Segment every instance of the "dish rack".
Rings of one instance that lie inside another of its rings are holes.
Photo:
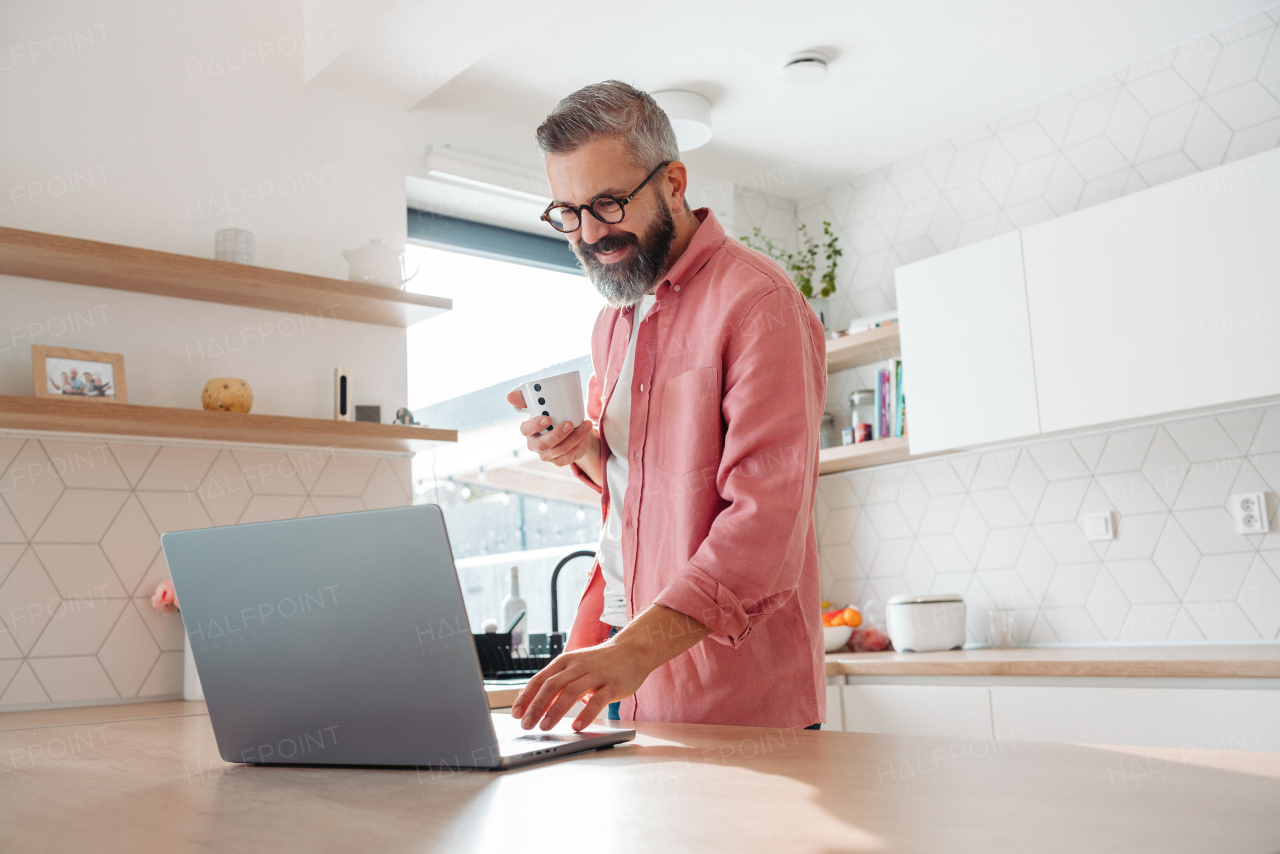
[[[512,649],[512,634],[495,632],[473,634],[483,679],[515,679],[532,677],[563,652],[564,638],[559,631],[557,586],[560,571],[570,561],[579,557],[595,557],[595,551],[583,550],[570,553],[555,566],[551,578],[551,633],[530,633],[528,637],[529,645],[529,655],[520,655]]]
[[[511,679],[531,677],[541,670],[563,651],[563,641],[559,633],[538,633],[529,635],[529,654],[523,657],[512,651],[512,633],[495,633],[473,634],[481,667],[482,674],[485,679]]]

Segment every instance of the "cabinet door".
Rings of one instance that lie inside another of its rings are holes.
[[[944,450],[1037,434],[1040,428],[1037,406],[1020,236],[1015,232],[901,267],[895,271],[909,443],[912,454]]]
[[[1280,690],[1252,689],[1009,687],[990,688],[993,722],[998,733],[1013,733],[1018,740],[1187,748],[1205,751],[1232,750],[1280,752]]]
[[[845,731],[962,738],[992,738],[991,712],[988,687],[847,684],[843,689],[844,727]]]
[[[1023,231],[1028,297],[1042,430],[1049,432],[1280,394],[1280,226],[1280,150],[1275,150],[1034,226]]]
[[[844,678],[839,676],[839,682],[835,683],[829,678],[826,688],[827,698],[827,710],[826,719],[821,726],[823,730],[844,731],[842,699],[842,690],[844,686]]]

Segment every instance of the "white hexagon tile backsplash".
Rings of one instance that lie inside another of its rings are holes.
[[[816,509],[824,599],[860,603],[901,593],[957,592],[969,603],[969,642],[985,641],[984,613],[993,606],[1017,611],[1023,642],[1096,642],[1239,641],[1280,638],[1280,530],[1276,502],[1280,492],[1280,406],[1272,405],[1061,439],[1055,439],[819,477]],[[1240,536],[1227,507],[1229,494],[1266,492],[1271,533]],[[1116,539],[1092,543],[1085,538],[1082,517],[1095,511],[1111,511],[1117,520]]]
[[[175,696],[181,693],[183,636],[180,616],[159,614],[150,605],[151,591],[168,575],[158,535],[170,531],[411,504],[409,456],[346,454],[326,449],[284,450],[195,446],[124,440],[68,440],[10,433],[0,438],[0,708]]]

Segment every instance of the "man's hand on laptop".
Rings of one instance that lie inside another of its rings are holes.
[[[546,731],[556,725],[576,702],[583,699],[585,706],[571,725],[578,732],[593,722],[610,703],[632,696],[653,670],[690,648],[710,634],[711,630],[691,617],[660,605],[652,605],[615,636],[596,646],[563,653],[530,680],[512,705],[512,717],[520,718],[523,729],[532,729],[541,719],[541,728]]]

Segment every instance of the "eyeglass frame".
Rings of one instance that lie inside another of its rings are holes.
[[[577,206],[566,203],[550,203],[539,218],[546,222],[559,233],[566,234],[571,234],[581,229],[584,219],[581,214],[584,209],[603,224],[610,225],[621,223],[625,217],[625,208],[661,169],[675,161],[667,160],[657,165],[648,175],[631,193],[624,197],[619,197],[606,194],[602,194],[595,197],[587,204]],[[595,202],[603,199],[610,199],[619,205],[622,215],[617,222],[611,223],[604,220],[593,209]],[[557,208],[572,210],[578,218],[578,226],[572,229],[563,230],[556,227],[550,216],[551,211]]]

